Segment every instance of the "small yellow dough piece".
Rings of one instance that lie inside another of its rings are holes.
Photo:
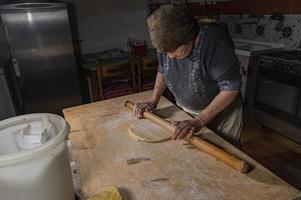
[[[123,200],[120,194],[118,189],[115,187],[110,187],[106,188],[100,192],[93,196],[88,199],[89,200]]]
[[[131,125],[129,129],[129,132],[131,136],[141,141],[151,143],[157,143],[165,141],[170,139],[170,133],[156,124],[146,119],[140,119]]]

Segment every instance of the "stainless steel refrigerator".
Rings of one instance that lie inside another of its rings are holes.
[[[12,67],[20,90],[21,100],[21,113],[31,113],[42,112],[61,113],[62,109],[81,104],[82,99],[81,95],[78,71],[69,19],[67,6],[63,3],[41,2],[33,2],[19,3],[0,5],[1,19],[5,37],[10,54]]]

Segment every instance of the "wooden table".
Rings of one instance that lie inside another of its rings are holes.
[[[172,199],[195,200],[215,200],[219,199],[240,200],[271,199],[284,200],[296,198],[301,193],[255,161],[222,139],[206,128],[202,129],[202,137],[245,160],[255,168],[247,174],[243,174],[236,171],[205,153],[196,149],[182,141],[169,141],[157,144],[138,142],[128,134],[128,127],[137,120],[128,109],[124,107],[124,101],[129,100],[135,102],[139,102],[151,96],[151,91],[131,95],[94,103],[66,109],[63,112],[66,119],[71,125],[70,139],[73,147],[73,153],[75,157],[82,186],[82,192],[86,198],[108,186],[116,186],[120,189],[124,199],[137,200],[147,200],[151,199],[158,200]],[[191,118],[187,114],[180,110],[166,99],[162,98],[159,104],[158,115],[174,120],[181,120]],[[129,165],[126,161],[137,158],[145,158],[149,159],[138,163]]]

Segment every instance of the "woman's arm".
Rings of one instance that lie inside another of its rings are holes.
[[[156,78],[155,84],[152,96],[151,101],[154,102],[155,105],[157,105],[160,99],[160,98],[165,90],[166,90],[166,86],[165,77],[162,73],[158,72]]]
[[[221,91],[204,110],[200,112],[198,116],[190,120],[183,120],[185,121],[175,123],[175,131],[172,138],[175,140],[184,138],[190,133],[192,133],[197,132],[217,116],[217,115],[231,104],[239,93],[238,91]]]
[[[143,112],[148,111],[153,111],[156,107],[162,95],[166,88],[165,76],[162,73],[158,72],[156,78],[155,84],[152,96],[150,100],[139,103],[136,103],[134,109],[134,113],[138,118],[142,118],[143,116]]]
[[[201,112],[199,114],[197,117],[199,119],[202,121],[203,121],[204,125],[208,124],[211,120],[215,118],[218,114],[230,105],[234,100],[238,94],[238,91],[220,91],[220,92],[205,109]]]

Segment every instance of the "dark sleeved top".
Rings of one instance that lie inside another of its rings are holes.
[[[159,65],[158,66],[158,72],[162,73],[165,77],[167,86],[174,95],[178,103],[187,108],[194,110],[201,110],[208,106],[215,96],[221,91],[236,91],[240,90],[241,84],[241,77],[239,71],[239,63],[235,53],[233,42],[226,29],[222,26],[215,23],[210,24],[200,25],[199,38],[198,42],[194,46],[189,56],[181,60],[168,58],[167,54],[158,54]]]

